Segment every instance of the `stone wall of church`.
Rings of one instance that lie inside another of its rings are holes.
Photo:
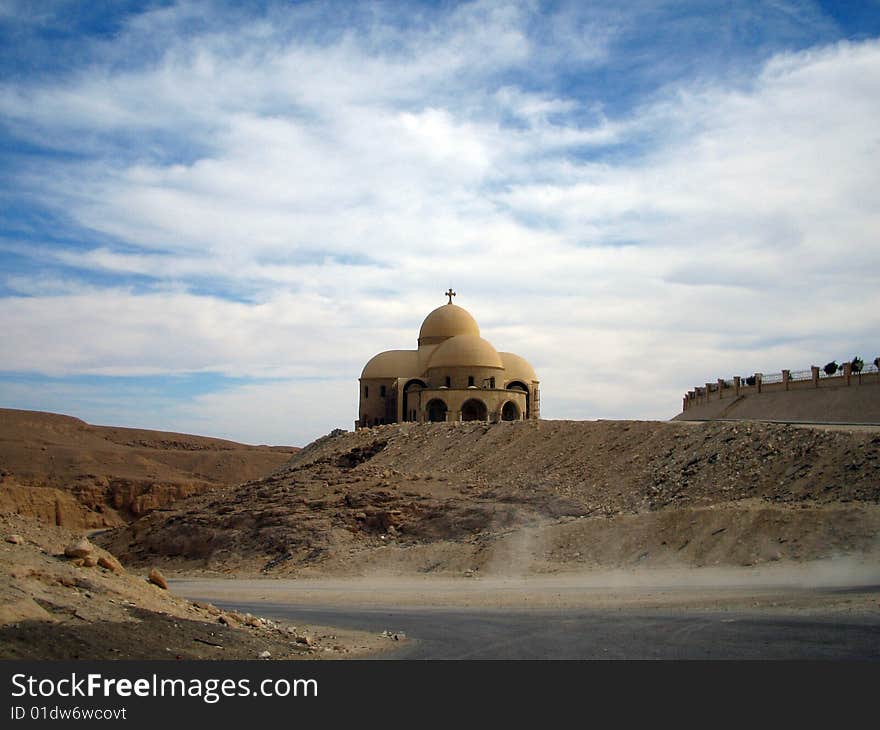
[[[525,392],[500,389],[477,388],[451,389],[443,387],[425,389],[409,394],[411,403],[419,399],[416,408],[419,422],[431,421],[431,402],[442,401],[446,409],[446,421],[468,420],[468,402],[476,402],[485,408],[484,418],[476,419],[492,422],[505,421],[503,409],[506,403],[513,403],[515,407],[515,415],[508,412],[509,420],[521,420],[525,418],[526,408],[526,396]]]
[[[429,369],[428,376],[428,385],[433,388],[438,388],[444,386],[452,388],[466,388],[472,385],[478,387],[502,387],[503,383],[504,373],[503,369],[483,367],[438,367]],[[445,381],[449,377],[449,382]]]
[[[359,417],[357,422],[358,426],[370,426],[397,422],[398,398],[397,378],[373,378],[360,380]]]

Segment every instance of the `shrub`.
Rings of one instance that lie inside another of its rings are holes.
[[[877,369],[880,370],[880,356],[879,356],[874,359],[874,364]]]
[[[753,374],[752,376],[748,376],[745,380],[748,386],[752,386],[756,385],[756,378]]]
[[[853,373],[857,373],[861,372],[864,366],[864,362],[860,356],[855,356],[851,362],[851,368]]]
[[[839,367],[836,361],[831,361],[825,365],[823,369],[827,376],[834,375],[837,371]]]

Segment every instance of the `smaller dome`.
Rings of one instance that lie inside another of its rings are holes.
[[[476,335],[465,334],[449,338],[436,349],[431,358],[428,365],[428,370],[440,367],[485,367],[502,369],[504,367],[502,361],[494,347],[486,340]]]
[[[418,360],[418,351],[392,350],[379,353],[369,360],[362,371],[361,379],[382,378],[418,377],[419,373]]]
[[[476,321],[468,311],[454,304],[447,304],[439,307],[430,313],[423,322],[419,334],[419,345],[435,344],[452,337],[463,335],[471,335],[479,337],[480,331]]]
[[[538,381],[537,375],[530,363],[523,358],[513,353],[505,352],[500,352],[499,355],[503,363],[505,371],[505,376],[507,381],[521,380],[527,384],[533,381]]]

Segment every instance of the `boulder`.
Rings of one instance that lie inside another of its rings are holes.
[[[73,558],[84,558],[94,552],[95,548],[86,538],[81,538],[72,542],[65,547],[64,554],[66,557]]]
[[[99,556],[97,561],[97,565],[118,574],[121,574],[125,572],[124,568],[118,560],[113,556],[109,554]]]
[[[24,539],[21,535],[15,534],[11,534],[6,537],[6,542],[13,544],[24,544]]]
[[[168,585],[167,581],[160,571],[154,567],[150,571],[148,575],[148,581],[162,589],[166,590],[168,589]]]
[[[88,555],[82,558],[82,563],[83,567],[95,567],[98,563],[98,559],[93,555]]]

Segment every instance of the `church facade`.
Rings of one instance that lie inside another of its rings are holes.
[[[538,378],[532,366],[523,358],[512,353],[498,351],[482,337],[476,321],[467,310],[452,303],[455,293],[450,289],[446,294],[450,301],[432,311],[421,324],[417,350],[393,350],[379,353],[367,362],[360,377],[359,415],[354,427],[359,428],[402,422],[479,421],[489,422],[527,420],[537,420],[540,416],[540,395]]]

